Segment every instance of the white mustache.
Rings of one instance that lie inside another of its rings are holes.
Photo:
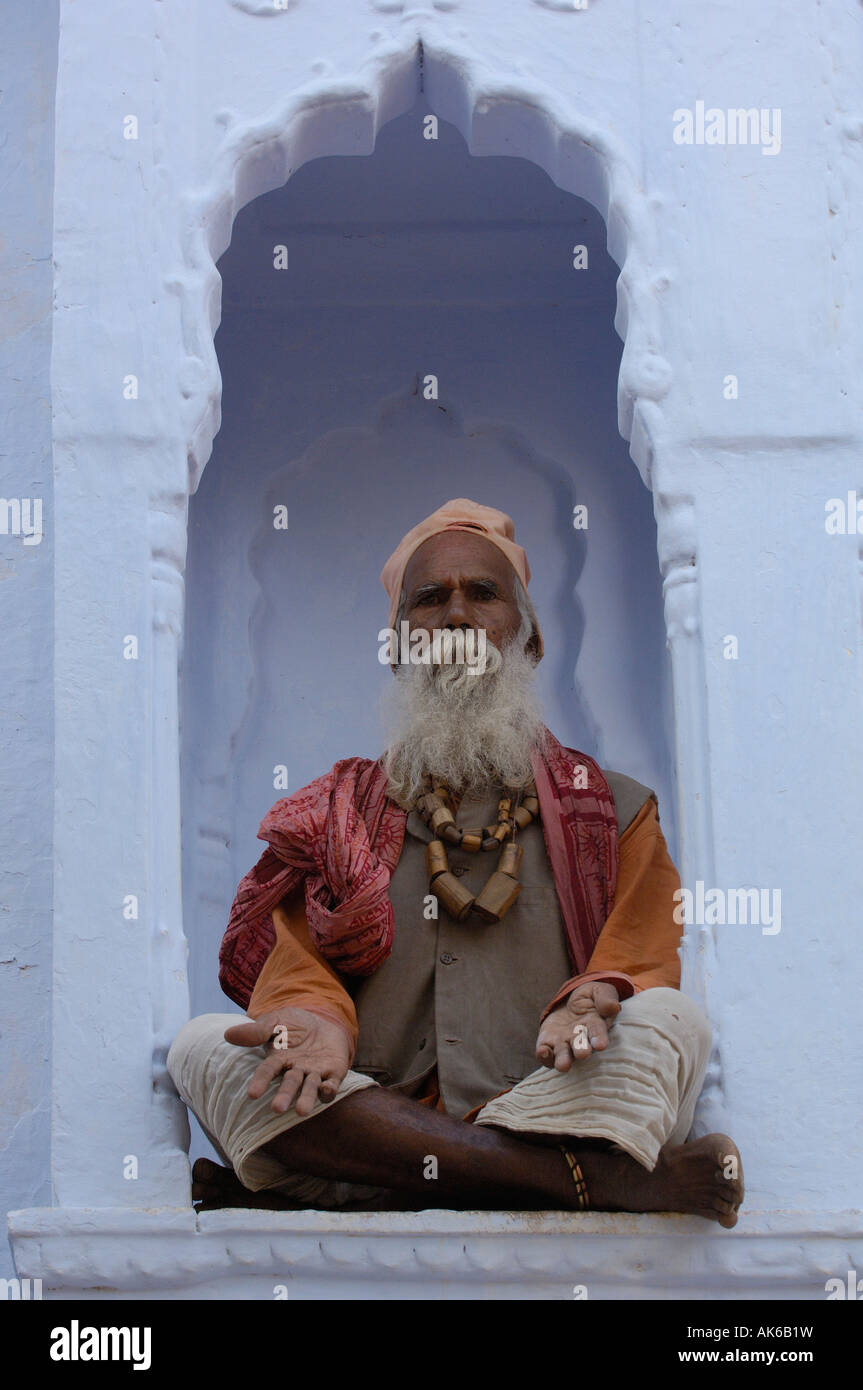
[[[503,660],[502,651],[486,640],[484,631],[480,634],[456,632],[444,629],[435,631],[429,650],[429,668],[435,675],[441,688],[461,687],[465,676],[472,679],[487,673],[494,674],[500,670]],[[478,636],[482,641],[472,640]]]
[[[487,668],[480,676],[465,663],[401,666],[389,690],[389,740],[383,763],[389,778],[388,794],[403,806],[414,804],[426,774],[440,776],[453,788],[482,788],[499,783],[512,787],[527,785],[532,775],[531,755],[544,741],[545,728],[534,688],[535,662],[516,643],[502,650],[489,643],[487,647]]]

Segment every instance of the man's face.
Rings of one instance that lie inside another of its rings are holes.
[[[546,733],[533,682],[537,641],[532,637],[521,652],[514,643],[522,625],[517,599],[518,580],[506,557],[483,535],[451,530],[429,538],[412,554],[404,574],[404,600],[400,619],[413,633],[442,634],[429,645],[430,658],[393,666],[397,677],[391,684],[390,738],[386,756],[389,795],[403,807],[412,807],[425,788],[428,774],[438,777],[455,790],[498,786],[527,787],[533,774],[533,754],[542,746]],[[450,663],[446,649],[455,633],[461,640],[454,646],[482,648],[482,664],[472,665],[466,655]]]
[[[500,550],[482,536],[460,531],[447,531],[429,538],[411,556],[404,574],[405,602],[403,617],[408,620],[411,630],[485,630],[487,640],[500,650],[516,635],[522,622],[515,595],[514,571]]]

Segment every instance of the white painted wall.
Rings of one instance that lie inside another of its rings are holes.
[[[0,1059],[0,1211],[51,1202],[50,1161],[51,912],[53,799],[52,594],[54,524],[52,498],[50,377],[52,277],[53,96],[57,56],[58,4],[50,0],[36,7],[8,6],[0,10],[0,88],[2,220],[0,247],[0,495],[5,500],[30,498],[31,522],[35,521],[34,501],[42,504],[42,539],[37,543],[7,531],[6,510],[0,521],[0,630],[3,634],[0,664]],[[15,1271],[4,1233],[0,1237],[0,1277],[10,1277]]]

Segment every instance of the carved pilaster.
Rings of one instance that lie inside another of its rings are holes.
[[[184,604],[183,570],[186,550],[187,495],[161,492],[151,497],[148,518],[151,558],[152,655],[150,709],[150,899],[146,908],[151,930],[150,982],[153,1046],[154,1107],[158,1139],[181,1146],[185,1137],[185,1117],[166,1071],[165,1060],[172,1040],[190,1014],[186,968],[188,949],[182,921],[180,866],[180,807],[178,675]]]
[[[658,494],[655,499],[668,647],[671,654],[674,695],[675,757],[677,775],[681,883],[691,888],[698,878],[712,885],[715,881],[706,698],[707,688],[702,631],[695,509],[690,496]],[[682,989],[698,1000],[711,1019],[711,982],[715,975],[716,942],[710,925],[685,924],[681,949]],[[716,1035],[698,1111],[697,1127],[712,1129],[721,1128],[723,1105],[720,1050]]]

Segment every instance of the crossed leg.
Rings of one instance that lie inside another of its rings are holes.
[[[267,1136],[234,1163],[239,1178],[220,1178],[217,1166],[198,1160],[193,1194],[204,1205],[318,1205],[308,1189],[300,1201],[295,1179],[340,1193],[321,1204],[374,1209],[471,1208],[574,1209],[580,1204],[569,1168],[557,1146],[565,1144],[582,1169],[592,1209],[689,1212],[733,1227],[743,1195],[741,1159],[732,1139],[717,1133],[685,1145],[710,1048],[710,1028],[695,1004],[677,991],[657,988],[625,1002],[604,1052],[574,1064],[567,1074],[542,1067],[482,1109],[473,1124],[430,1109],[349,1073],[356,1086],[302,1120],[295,1116],[269,1117]],[[250,1190],[259,1194],[251,1202],[242,1198]]]

